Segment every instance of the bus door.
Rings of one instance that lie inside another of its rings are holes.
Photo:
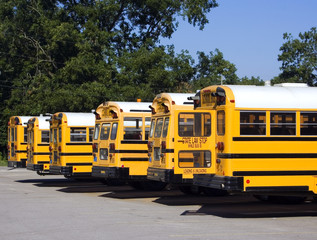
[[[100,125],[100,131],[98,144],[99,152],[98,160],[100,165],[107,164],[109,163],[109,138],[110,134],[111,124],[110,122],[101,122]]]
[[[215,147],[215,111],[209,111],[177,110],[175,113],[174,129],[175,127],[174,152],[174,174],[181,174],[184,179],[192,179],[194,174],[200,174],[215,173],[215,164],[216,160]]]

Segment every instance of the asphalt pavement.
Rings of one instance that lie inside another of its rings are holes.
[[[78,181],[66,179],[62,176],[39,176],[35,172],[24,169],[14,169],[0,166],[0,240],[7,240],[44,240],[87,239],[91,240],[134,239],[142,240],[157,239],[190,239],[243,240],[266,239],[293,240],[317,239],[317,203],[313,201],[307,201],[301,204],[277,204],[261,202],[248,195],[233,195],[221,197],[211,197],[186,195],[174,188],[156,192],[136,190],[129,186],[107,186],[97,181]]]

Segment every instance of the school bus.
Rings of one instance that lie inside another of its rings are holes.
[[[194,94],[190,93],[188,94],[176,93],[161,93],[155,97],[151,106],[152,112],[151,119],[151,124],[148,147],[149,155],[149,166],[147,174],[147,179],[180,185],[181,190],[185,192],[191,192],[190,188],[193,180],[193,174],[202,172],[206,173],[210,171],[210,163],[211,155],[210,146],[214,141],[210,136],[214,127],[211,123],[212,115],[209,111],[204,110],[200,111],[194,111],[193,102],[187,99]]]
[[[93,113],[82,113],[58,112],[51,116],[50,121],[50,162],[49,173],[52,174],[63,175],[68,178],[91,177],[92,163],[92,140],[95,117]]]
[[[92,171],[92,176],[105,180],[109,184],[118,181],[127,182],[135,188],[163,188],[162,184],[158,184],[155,182],[150,182],[146,179],[148,164],[148,154],[147,147],[150,124],[151,110],[148,108],[151,103],[143,102],[113,102],[109,101],[102,104],[97,108],[96,119],[93,144],[94,161]]]
[[[8,146],[7,144],[8,152],[8,167],[26,167],[27,157],[27,131],[26,122],[32,117],[30,116],[12,116],[9,121],[8,124]]]
[[[216,127],[215,136],[209,136],[215,139],[215,145],[210,145],[210,150],[216,153],[211,159],[212,173],[204,174],[195,174],[194,179],[194,185],[237,192],[250,193],[261,195],[276,195],[287,196],[298,195],[303,196],[317,193],[317,88],[305,85],[291,84],[282,84],[275,86],[210,86],[203,89],[193,98],[195,103],[195,111],[208,110],[216,116],[212,122]]]
[[[41,116],[30,118],[27,123],[27,169],[29,170],[36,171],[40,175],[49,173],[49,158],[50,154],[49,149],[49,124],[47,120],[51,117],[45,116]]]

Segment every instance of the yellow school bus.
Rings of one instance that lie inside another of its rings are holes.
[[[40,116],[38,117],[34,117],[29,119],[27,123],[27,169],[30,170],[35,171],[40,175],[49,173],[49,158],[50,154],[49,149],[49,123],[47,120],[51,117]]]
[[[211,162],[214,172],[207,174],[197,174],[194,178],[194,184],[205,187],[248,193],[270,195],[305,195],[317,193],[317,88],[304,85],[292,84],[282,84],[277,86],[210,86],[201,90],[195,100],[195,111],[208,110],[216,115],[216,119],[211,123],[217,126],[215,137],[215,145],[210,145],[211,151],[216,151],[216,155],[212,157]]]
[[[83,177],[90,177],[92,168],[92,140],[95,117],[93,113],[81,113],[59,112],[51,116],[50,123],[50,161],[49,174],[58,174],[63,175],[66,177],[74,178]]]
[[[102,104],[97,108],[96,119],[93,144],[94,159],[92,171],[92,176],[103,179],[108,183],[116,181],[128,181],[133,187],[140,188],[146,188],[147,186],[151,188],[160,188],[162,184],[153,183],[146,180],[148,161],[148,154],[147,147],[150,124],[151,110],[148,108],[151,103],[141,102],[113,102],[109,101]]]
[[[149,155],[149,166],[147,174],[147,179],[180,185],[181,190],[186,191],[190,191],[185,185],[191,186],[193,179],[193,174],[202,172],[206,173],[211,171],[211,156],[212,152],[210,148],[214,141],[210,136],[214,131],[214,127],[211,123],[212,115],[209,111],[194,111],[192,100],[188,100],[189,97],[195,95],[191,93],[187,94],[177,93],[161,93],[155,97],[151,106],[152,112],[151,119],[151,124],[148,147]]]
[[[27,131],[26,122],[32,117],[30,116],[12,116],[9,121],[8,124],[8,147],[7,145],[8,151],[8,167],[26,167],[27,157]]]

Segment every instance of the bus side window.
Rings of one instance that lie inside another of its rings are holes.
[[[286,113],[280,112],[271,112],[271,120],[270,125],[271,131],[271,135],[296,135],[296,114],[295,112],[291,113],[290,112]]]
[[[145,140],[148,140],[149,136],[150,126],[151,122],[151,118],[145,118]]]
[[[44,143],[48,143],[49,141],[49,131],[48,130],[45,130],[41,131],[41,142]]]
[[[94,128],[93,127],[89,127],[89,142],[92,142],[93,138]]]
[[[24,127],[24,139],[23,137],[24,142],[27,142],[27,127]]]
[[[266,135],[266,112],[245,112],[241,111],[240,114],[240,135]]]
[[[300,115],[300,135],[317,135],[317,112],[301,112]]]
[[[70,135],[70,141],[73,142],[86,142],[86,128],[71,128]]]

